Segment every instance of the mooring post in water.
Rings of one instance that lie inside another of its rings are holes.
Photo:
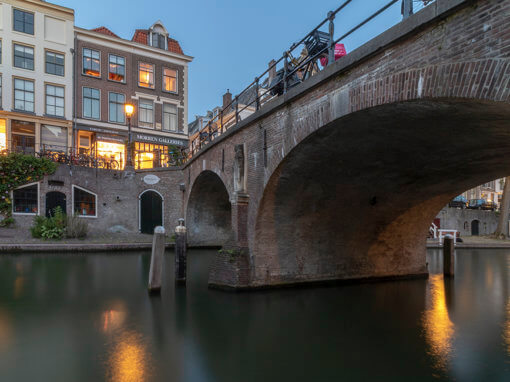
[[[161,289],[162,271],[162,266],[163,256],[165,249],[165,229],[161,226],[157,226],[154,230],[152,249],[151,261],[149,275],[149,282],[148,287],[149,293],[159,294]]]
[[[446,235],[444,238],[443,249],[443,273],[445,277],[454,277],[454,265],[455,261],[454,256],[455,251],[454,246],[454,237],[450,235]]]
[[[187,254],[186,255],[187,247],[187,239],[186,228],[184,224],[184,219],[180,217],[179,224],[175,230],[175,282],[178,284],[185,284],[186,280]]]

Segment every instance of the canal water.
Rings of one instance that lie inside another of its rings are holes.
[[[0,257],[0,381],[123,381],[216,381],[220,382],[279,381],[510,381],[510,250],[458,250],[457,274],[454,280],[444,280],[440,272],[441,255],[440,251],[429,251],[428,258],[431,275],[429,279],[302,289],[290,289],[238,294],[209,290],[207,286],[207,271],[215,251],[191,251],[189,255],[189,279],[187,288],[175,288],[173,284],[173,254],[165,257],[165,281],[161,297],[149,297],[146,290],[149,261],[149,254],[29,255]]]

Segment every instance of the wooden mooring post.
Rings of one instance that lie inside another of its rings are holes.
[[[184,220],[185,219],[181,218],[178,225],[175,230],[175,280],[176,284],[186,284],[187,262],[187,237],[186,228],[184,224]]]
[[[455,269],[454,270],[455,258],[454,237],[451,235],[447,235],[444,237],[443,250],[443,271],[444,277],[454,277]]]
[[[154,230],[152,249],[150,269],[149,272],[149,280],[148,287],[149,293],[154,294],[159,294],[161,290],[162,271],[162,267],[163,257],[165,249],[165,229],[161,226],[157,226]]]

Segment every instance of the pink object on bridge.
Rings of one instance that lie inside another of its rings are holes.
[[[335,47],[334,56],[335,54],[335,61],[342,57],[346,55],[346,52],[344,44],[336,44]],[[327,66],[328,62],[328,57],[326,52],[326,56],[324,56],[320,58],[320,62],[323,67]]]

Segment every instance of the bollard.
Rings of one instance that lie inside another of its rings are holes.
[[[443,273],[445,277],[454,277],[454,264],[455,260],[454,255],[454,237],[451,235],[447,235],[444,237],[443,250]]]
[[[185,284],[186,280],[187,254],[186,255],[187,247],[187,239],[186,228],[184,225],[184,219],[180,217],[179,221],[179,225],[176,227],[175,232],[176,239],[175,240],[175,280],[176,284]]]
[[[161,226],[157,226],[154,230],[152,249],[150,269],[149,272],[149,282],[148,287],[149,293],[159,294],[161,289],[162,271],[162,266],[163,256],[165,249],[165,229]]]

